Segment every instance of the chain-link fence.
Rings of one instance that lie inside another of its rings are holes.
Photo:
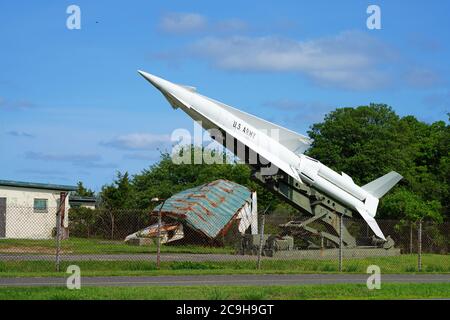
[[[158,220],[158,213],[145,210],[128,210],[73,208],[64,212],[56,208],[42,208],[7,206],[5,215],[4,232],[0,240],[0,271],[5,273],[63,270],[70,264],[82,265],[82,270],[118,274],[129,272],[156,272],[160,269],[177,270],[208,270],[236,272],[250,271],[260,269],[264,272],[365,272],[369,265],[378,265],[386,272],[450,272],[449,233],[450,223],[446,222],[438,224],[430,221],[412,222],[389,220],[377,220],[388,241],[379,241],[362,219],[344,218],[334,229],[315,221],[305,227],[301,222],[306,218],[277,212],[264,214],[264,225],[259,215],[257,234],[252,234],[249,226],[243,234],[238,217],[233,217],[214,238],[194,225],[185,223],[182,216],[175,217],[162,214]],[[203,226],[216,227],[205,222]]]

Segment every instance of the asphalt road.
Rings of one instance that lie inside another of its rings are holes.
[[[344,283],[365,284],[367,280],[368,275],[364,274],[313,274],[291,275],[197,275],[175,276],[126,276],[104,277],[81,277],[81,286],[180,286],[233,285],[293,285],[316,284],[335,284]],[[450,274],[386,274],[381,277],[382,283],[450,283]],[[37,278],[27,277],[25,278],[0,278],[0,287],[15,286],[66,286],[66,279],[63,277],[47,277]]]

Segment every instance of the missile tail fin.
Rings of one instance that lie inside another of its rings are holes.
[[[375,197],[379,199],[383,196],[403,178],[401,175],[394,171],[392,171],[387,174],[361,187],[366,191]]]
[[[386,239],[383,233],[377,223],[375,219],[363,208],[357,208],[358,211],[362,217],[364,219],[376,236],[384,240],[386,240]]]
[[[368,224],[375,234],[375,235],[384,240],[386,240],[374,217],[375,217],[380,197],[382,197],[403,178],[401,175],[394,171],[392,171],[387,174],[361,187],[370,194],[366,198],[364,208],[357,208],[358,211],[363,218]]]

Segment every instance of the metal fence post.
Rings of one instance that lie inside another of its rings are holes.
[[[114,231],[115,217],[114,219],[115,214],[114,209],[110,211],[111,223],[111,232],[110,237],[111,235],[111,240],[114,240]]]
[[[158,211],[158,221],[157,240],[157,269],[160,269],[160,263],[161,245],[161,233],[162,221],[161,212],[165,203],[165,201],[164,199],[159,210]]]
[[[56,271],[60,271],[60,260],[61,244],[61,240],[62,238],[66,239],[68,236],[67,230],[64,227],[65,212],[66,208],[65,205],[68,193],[66,192],[62,192],[60,193],[59,204],[57,209],[56,218],[56,263],[55,261],[56,267]],[[64,232],[62,235],[62,231]]]
[[[339,272],[342,272],[343,266],[343,217],[342,213],[339,217]]]
[[[263,247],[264,237],[265,216],[265,211],[262,216],[261,226],[260,231],[260,237],[258,254],[257,267],[258,270],[260,270],[261,266],[261,259]]]
[[[158,212],[158,222],[157,239],[157,267],[159,270],[160,266],[160,259],[161,241],[161,208]]]
[[[410,254],[414,253],[413,252],[413,223],[411,220],[410,225]]]
[[[56,215],[56,254],[55,259],[56,259],[55,263],[56,271],[59,272],[60,270],[60,254],[61,234],[61,223],[60,206],[57,210]]]
[[[422,219],[419,220],[418,237],[418,271],[421,272],[422,270]]]

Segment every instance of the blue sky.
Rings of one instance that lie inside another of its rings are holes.
[[[157,91],[139,76],[135,70],[141,69],[175,82],[195,86],[201,93],[302,133],[313,123],[320,121],[325,113],[337,107],[365,105],[371,102],[388,103],[401,115],[412,114],[426,122],[447,119],[446,112],[450,111],[449,19],[450,3],[445,1],[240,1],[35,1],[1,1],[0,13],[0,179],[73,184],[80,180],[93,189],[99,190],[103,184],[110,183],[118,170],[136,173],[154,163],[158,156],[158,148],[167,148],[167,137],[177,128],[193,129],[192,121],[181,111],[174,111]],[[381,9],[381,30],[369,30],[366,26],[367,6],[376,3]],[[66,29],[67,8],[71,3],[81,7],[81,30]]]

